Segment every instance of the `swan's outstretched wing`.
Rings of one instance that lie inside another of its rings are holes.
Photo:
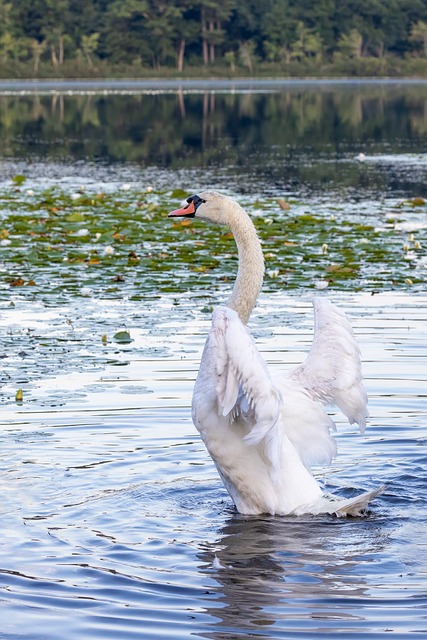
[[[282,441],[282,434],[280,426],[280,418],[283,401],[280,393],[273,383],[264,360],[259,353],[248,329],[241,321],[235,311],[227,307],[219,307],[214,310],[212,321],[212,331],[210,337],[210,346],[216,372],[216,389],[219,411],[222,416],[229,416],[230,424],[239,416],[248,426],[248,432],[244,439],[247,446],[263,444],[266,457],[271,464],[273,474],[279,470]]]
[[[315,298],[313,303],[315,315],[315,332],[311,349],[305,361],[290,373],[290,379],[305,389],[313,399],[318,400],[324,404],[334,404],[339,407],[349,420],[350,424],[357,423],[362,434],[365,430],[367,414],[367,398],[363,383],[359,348],[356,343],[351,325],[346,315],[339,309],[325,298]]]

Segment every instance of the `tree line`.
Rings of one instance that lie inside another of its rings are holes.
[[[0,74],[5,75],[25,69],[35,75],[47,70],[60,75],[64,69],[86,69],[93,73],[116,67],[153,70],[173,69],[180,73],[193,68],[211,69],[222,67],[231,75],[242,71],[252,75],[260,69],[276,68],[283,72],[326,65],[357,67],[369,60],[373,68],[384,68],[385,61],[427,61],[427,0],[220,0],[77,0],[0,0]]]

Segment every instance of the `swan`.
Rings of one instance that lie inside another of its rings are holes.
[[[184,206],[167,214],[171,218],[180,217],[201,219],[229,227],[237,246],[239,263],[237,275],[231,295],[225,305],[214,309],[210,331],[206,341],[192,399],[192,419],[239,513],[246,514],[294,515],[327,513],[339,515],[363,515],[370,500],[383,491],[384,486],[348,499],[325,495],[311,471],[312,464],[329,464],[336,454],[336,443],[331,434],[335,426],[324,405],[333,403],[341,409],[351,423],[357,423],[363,434],[367,416],[367,398],[362,379],[360,355],[350,323],[345,314],[325,298],[314,298],[315,332],[312,347],[305,361],[287,374],[273,379],[246,325],[263,284],[264,262],[260,241],[250,217],[233,198],[213,191],[205,191],[188,197]]]

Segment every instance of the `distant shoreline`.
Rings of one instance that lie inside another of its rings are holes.
[[[364,77],[350,78],[258,78],[224,78],[196,79],[192,78],[154,79],[143,78],[139,79],[130,78],[92,79],[34,79],[0,80],[0,95],[25,94],[110,93],[142,93],[176,91],[194,92],[207,91],[249,91],[253,90],[276,91],[282,89],[314,86],[319,87],[337,87],[371,85],[385,85],[389,86],[410,85],[427,85],[427,78]]]

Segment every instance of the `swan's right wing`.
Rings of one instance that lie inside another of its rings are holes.
[[[313,303],[315,315],[315,331],[311,349],[305,361],[290,373],[291,380],[307,391],[312,398],[326,404],[334,404],[339,407],[346,416],[351,424],[356,422],[363,434],[368,414],[367,407],[367,397],[363,383],[361,368],[360,352],[353,333],[351,325],[346,315],[339,309],[325,298],[315,298]]]
[[[219,411],[222,416],[229,416],[231,426],[233,421],[239,415],[245,420],[248,426],[248,432],[243,441],[249,446],[263,444],[266,457],[271,463],[273,473],[279,470],[282,445],[282,434],[280,426],[280,416],[283,403],[281,395],[271,379],[265,361],[261,356],[249,331],[239,318],[235,311],[227,307],[217,307],[214,311],[212,321],[212,331],[210,337],[210,345],[216,373],[216,389]]]

